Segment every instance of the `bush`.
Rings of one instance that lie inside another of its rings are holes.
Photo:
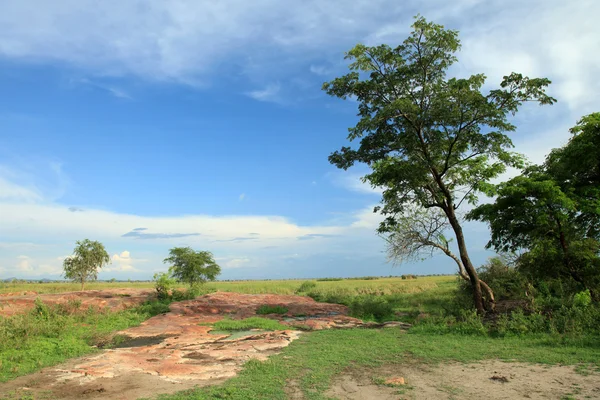
[[[393,306],[385,298],[378,296],[357,296],[349,303],[350,313],[351,316],[365,320],[372,320],[380,322],[383,322],[395,319]]]
[[[317,287],[316,282],[310,281],[304,281],[296,291],[296,293],[306,293]]]
[[[493,290],[496,302],[507,300],[530,300],[528,293],[530,294],[532,288],[529,284],[525,276],[520,273],[515,267],[509,266],[504,257],[492,257],[484,265],[477,269],[478,274],[480,279],[486,283]],[[459,279],[458,290],[456,294],[456,301],[463,306],[467,305],[472,306],[472,288],[470,282],[463,279]]]
[[[170,297],[170,292],[172,288],[176,283],[174,279],[170,277],[168,273],[161,272],[159,273],[155,273],[153,277],[155,289],[157,293],[157,297],[160,299],[166,299]]]

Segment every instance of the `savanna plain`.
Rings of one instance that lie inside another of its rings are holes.
[[[116,393],[108,385],[76,394],[82,398],[133,398],[186,399],[407,399],[546,398],[567,399],[600,398],[600,337],[585,325],[586,304],[573,304],[568,310],[549,316],[533,310],[524,312],[522,307],[492,319],[461,308],[461,285],[454,276],[367,278],[352,279],[214,282],[206,283],[195,293],[176,287],[163,299],[156,298],[154,282],[91,282],[85,291],[91,297],[115,290],[123,290],[119,297],[128,298],[128,291],[147,290],[147,299],[122,310],[83,305],[74,297],[65,296],[63,302],[44,303],[45,296],[76,291],[79,286],[68,283],[6,283],[0,289],[3,310],[8,308],[9,299],[37,296],[33,306],[25,311],[0,318],[0,399],[45,399],[62,398],[64,394],[55,388],[58,384],[39,384],[52,368],[82,357],[92,357],[128,346],[126,337],[120,333],[153,317],[159,318],[176,305],[224,293],[295,296],[299,299],[343,305],[348,315],[364,322],[362,326],[313,330],[302,324],[286,326],[284,317],[304,318],[290,313],[296,297],[289,297],[291,303],[258,307],[250,316],[218,312],[205,328],[227,336],[239,332],[251,342],[253,332],[277,332],[290,329],[301,332],[289,345],[262,358],[249,357],[230,379],[206,380],[196,385],[192,380],[181,385],[170,381],[167,389],[159,388],[151,393],[133,391]]]

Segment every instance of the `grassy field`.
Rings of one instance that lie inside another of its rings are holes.
[[[404,280],[399,277],[383,278],[372,280],[348,279],[336,281],[322,281],[310,280],[317,284],[317,290],[326,292],[335,291],[345,292],[356,295],[361,294],[386,295],[400,293],[417,293],[438,288],[456,280],[454,276],[433,276],[431,277],[422,277],[412,280]],[[265,280],[257,281],[212,282],[205,285],[207,289],[231,292],[258,294],[268,293],[279,294],[293,294],[305,280]],[[80,290],[80,285],[76,283],[64,282],[66,283],[0,283],[0,293],[7,293],[29,291],[34,291],[40,294],[51,293],[59,293]],[[113,288],[130,288],[149,289],[153,288],[153,282],[91,282],[86,285],[86,290],[97,290]]]

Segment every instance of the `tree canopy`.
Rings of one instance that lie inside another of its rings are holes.
[[[345,58],[351,60],[349,73],[324,84],[323,89],[330,95],[344,99],[351,97],[357,99],[359,122],[349,129],[349,141],[360,140],[360,145],[353,147],[346,146],[330,155],[330,162],[340,168],[346,169],[357,163],[366,163],[372,171],[362,178],[371,185],[384,188],[382,205],[375,209],[387,217],[378,229],[382,233],[393,231],[399,216],[408,207],[435,208],[442,211],[455,235],[461,260],[472,283],[476,307],[482,313],[484,308],[479,279],[469,257],[460,220],[455,211],[465,202],[475,204],[478,192],[485,189],[489,180],[504,172],[507,166],[520,167],[523,160],[521,156],[510,151],[512,143],[506,133],[517,129],[508,120],[509,115],[515,114],[524,102],[533,101],[543,104],[552,104],[555,100],[544,92],[550,81],[544,78],[529,78],[517,73],[505,76],[499,87],[485,94],[481,91],[487,77],[480,73],[466,78],[447,78],[448,69],[458,60],[455,54],[460,48],[458,32],[417,17],[413,25],[413,31],[403,43],[395,47],[384,45],[370,47],[360,44],[349,51]]]
[[[594,301],[600,301],[600,239],[599,235],[600,205],[600,113],[585,116],[571,131],[574,135],[564,147],[553,150],[542,166],[529,166],[522,174],[496,186],[489,193],[497,195],[494,203],[480,205],[469,213],[468,218],[488,222],[492,233],[488,246],[500,251],[525,250],[520,263],[522,270],[537,279],[551,278],[574,281],[574,288],[589,290]]]
[[[84,290],[85,282],[96,280],[99,271],[102,267],[110,262],[110,256],[106,251],[102,243],[96,241],[92,241],[87,238],[82,241],[77,241],[73,254],[65,259],[63,263],[64,275],[66,278],[81,283],[81,290]]]
[[[192,288],[207,281],[214,281],[221,271],[220,267],[215,261],[212,253],[208,251],[196,251],[189,247],[176,247],[169,250],[169,256],[163,262],[171,265],[169,269],[170,274],[179,281],[186,283]]]

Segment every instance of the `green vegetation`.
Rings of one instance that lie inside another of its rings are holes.
[[[256,314],[260,315],[275,314],[285,314],[288,312],[288,308],[281,306],[278,305],[274,306],[266,305],[262,305],[256,310]]]
[[[196,251],[188,247],[178,247],[170,249],[169,256],[163,261],[171,265],[169,269],[169,274],[178,281],[187,284],[190,288],[194,288],[208,281],[214,281],[221,272],[220,266],[215,262],[213,254],[208,251]]]
[[[311,290],[315,289],[317,286],[316,282],[312,281],[304,281],[296,291],[296,293],[300,294],[308,292]]]
[[[322,293],[341,291],[351,295],[364,294],[372,294],[376,295],[400,293],[417,293],[434,289],[438,286],[455,280],[454,276],[430,276],[411,281],[404,281],[399,277],[380,278],[376,280],[356,280],[337,278],[333,280],[320,281],[314,291]],[[301,281],[295,280],[265,280],[261,281],[236,281],[208,282],[203,285],[203,290],[207,292],[214,291],[221,291],[254,294],[295,294]],[[78,290],[78,285],[70,282],[56,283],[32,283],[16,282],[14,283],[7,283],[0,287],[0,293],[16,293],[28,291],[34,291],[40,294],[49,293],[60,293]],[[155,281],[145,282],[91,282],[85,286],[90,290],[98,290],[116,288],[155,289]],[[172,289],[180,289],[185,286],[181,283],[177,283]]]
[[[252,329],[271,330],[286,330],[290,328],[281,324],[275,320],[258,317],[253,317],[240,320],[224,319],[213,324],[214,331],[243,331]]]
[[[59,363],[67,359],[97,351],[97,347],[111,346],[112,332],[137,325],[152,316],[168,311],[168,302],[150,302],[134,308],[114,313],[101,311],[96,308],[81,309],[81,303],[73,301],[63,305],[47,305],[37,300],[35,308],[28,313],[5,318],[0,317],[0,382],[33,372],[41,368]]]
[[[489,358],[515,361],[568,364],[587,363],[597,366],[600,355],[600,341],[581,341],[546,335],[522,337],[513,337],[501,339],[468,335],[452,334],[440,336],[423,333],[406,335],[395,329],[370,330],[362,329],[311,332],[294,342],[280,354],[272,357],[267,362],[251,361],[247,363],[239,376],[228,381],[223,385],[182,392],[174,395],[160,396],[161,400],[240,399],[288,399],[285,389],[289,380],[296,380],[306,399],[325,399],[324,392],[329,388],[332,378],[348,368],[361,369],[378,366],[384,363],[429,362],[451,361],[468,362]]]
[[[84,290],[85,282],[96,280],[99,270],[106,264],[110,263],[110,257],[101,243],[97,241],[86,240],[76,242],[76,246],[73,254],[65,259],[63,263],[64,273],[65,278],[72,280],[81,284],[81,290]]]

